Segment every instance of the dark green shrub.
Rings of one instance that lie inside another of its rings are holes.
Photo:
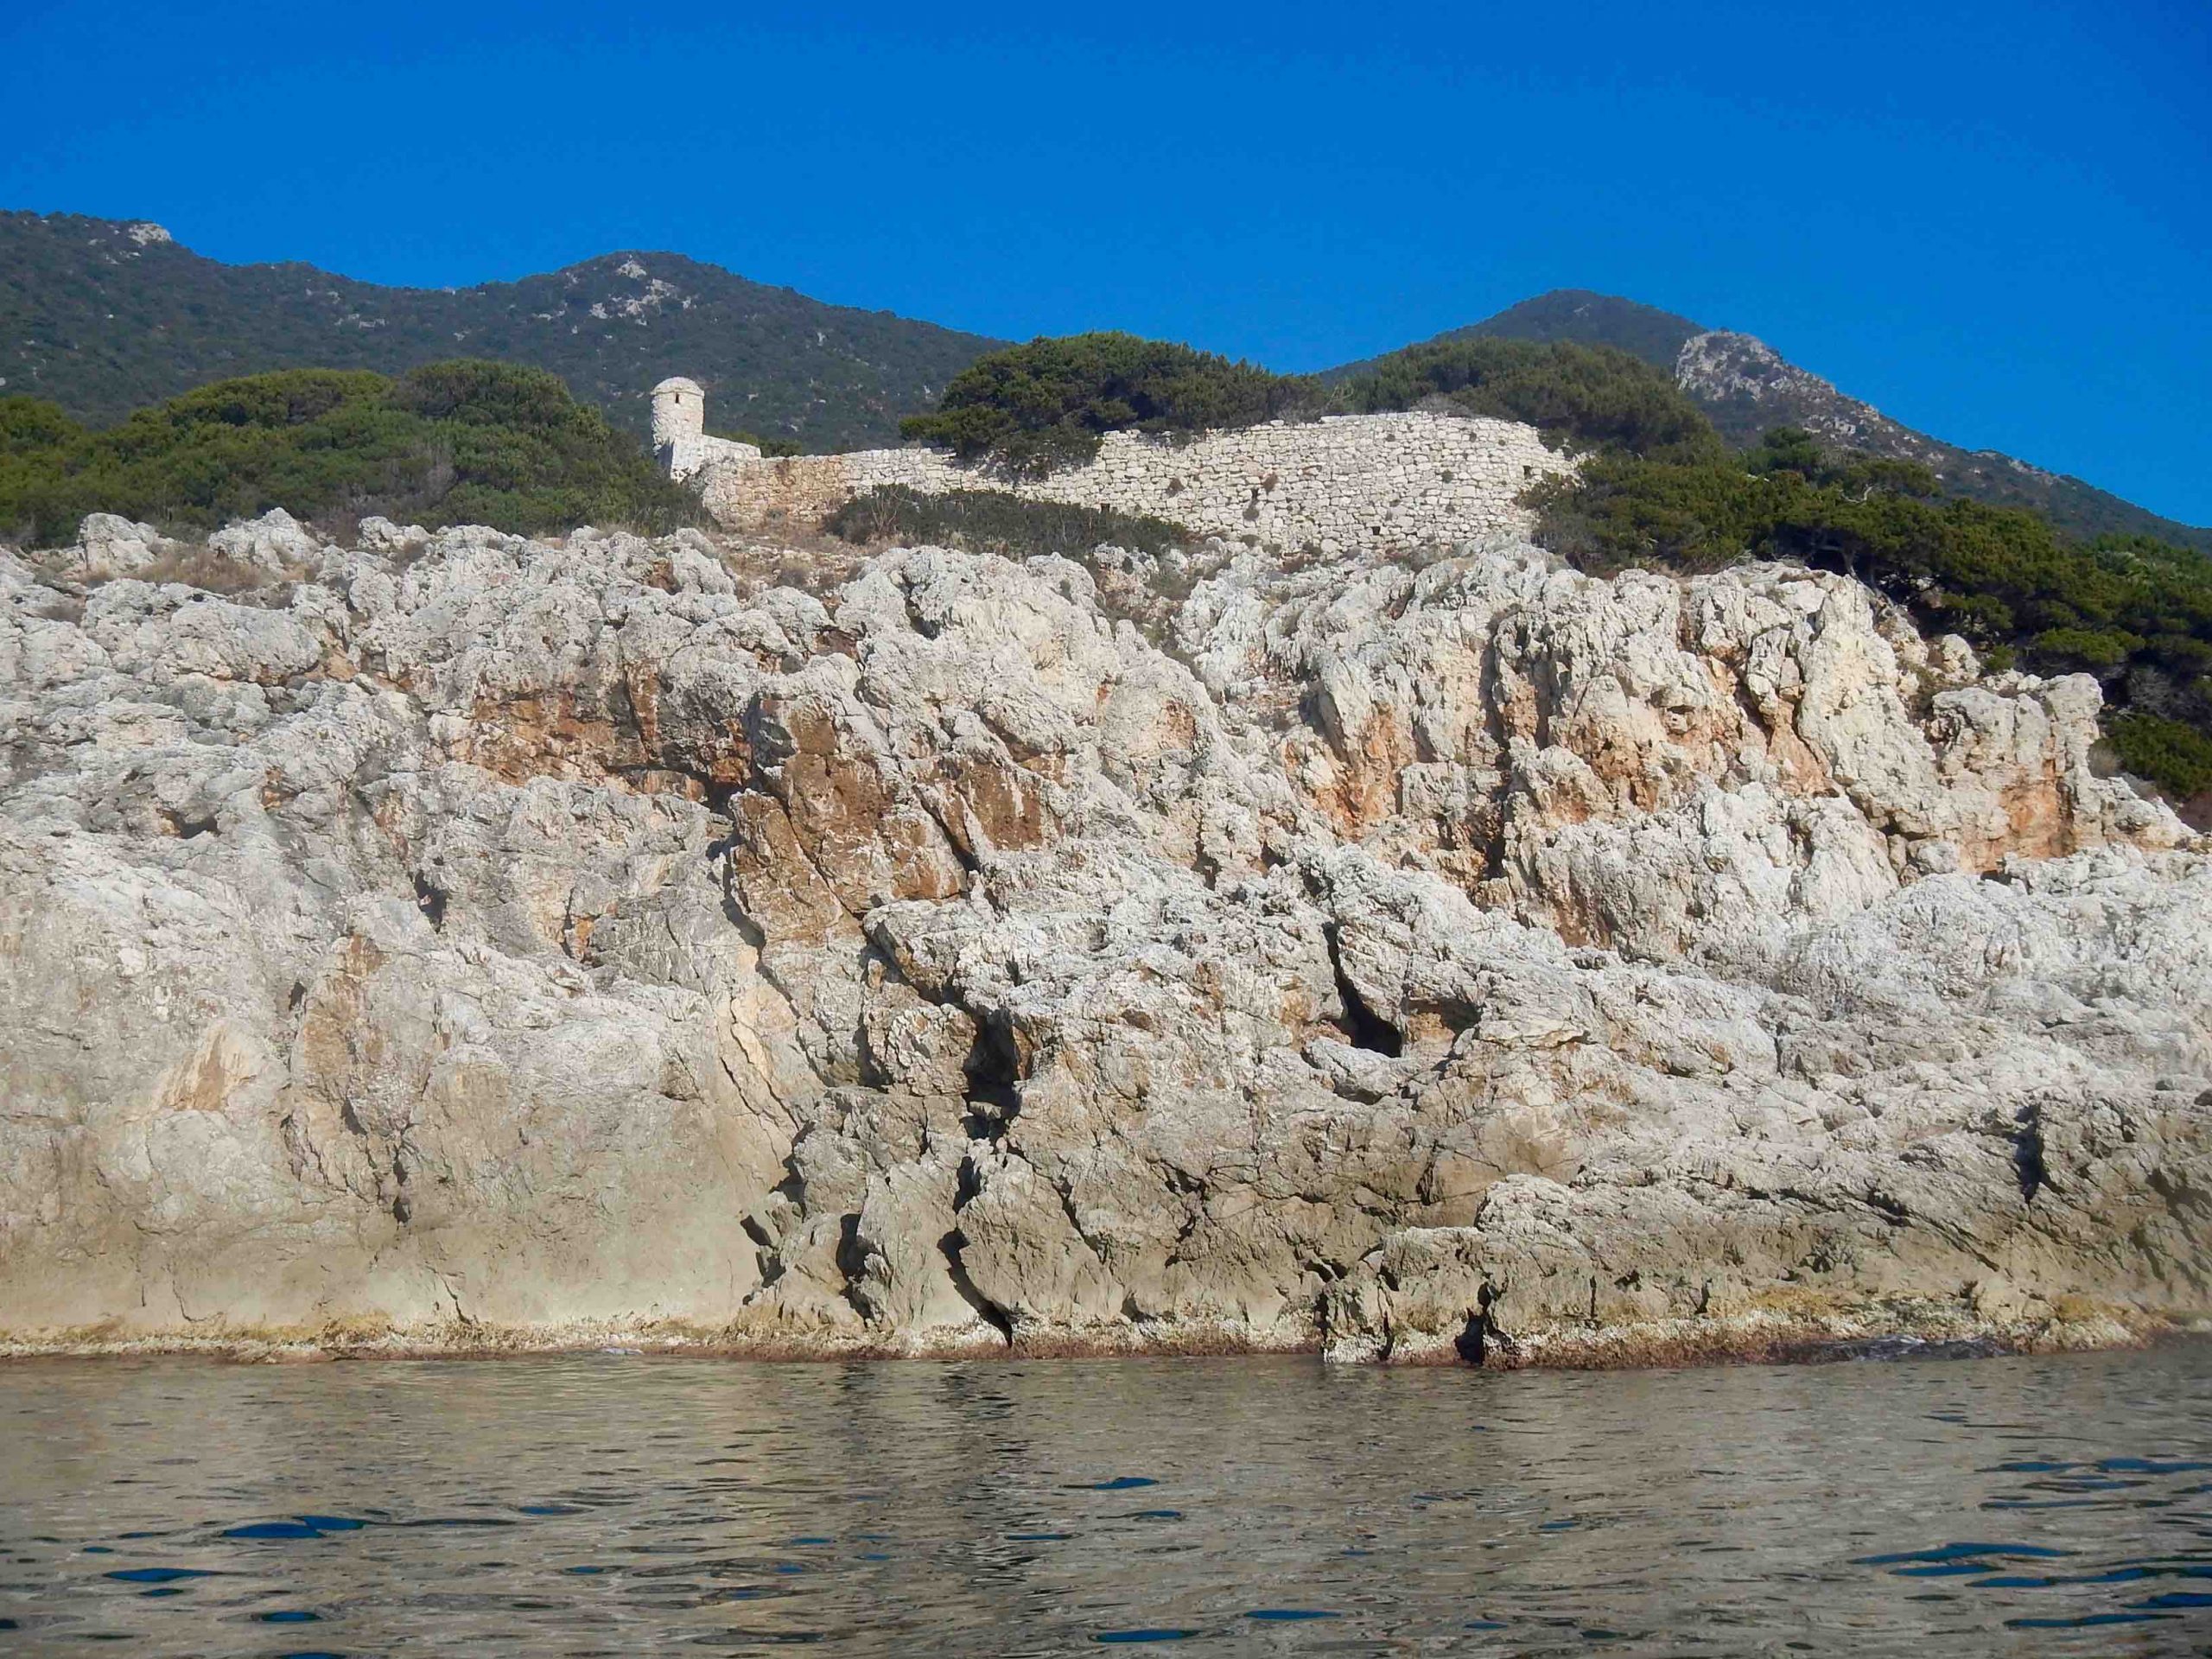
[[[66,415],[59,404],[48,401],[21,395],[0,397],[0,456],[56,447],[80,435],[83,429]]]
[[[2123,666],[2145,643],[2139,637],[2119,631],[2061,627],[2047,630],[2033,638],[2032,652],[2038,659],[2056,666],[2063,665],[2094,674]]]
[[[984,356],[952,379],[937,411],[902,422],[906,436],[949,448],[964,459],[989,461],[1017,477],[1038,475],[1094,458],[1103,433],[1126,429],[1175,435],[1241,427],[1317,410],[1323,400],[1317,383],[1178,345],[1117,332],[1038,340]]]
[[[2212,737],[2199,728],[2159,715],[2123,711],[2107,719],[2106,732],[2124,767],[2185,798],[2212,791]]]
[[[428,365],[392,379],[369,372],[291,371],[215,383],[134,415],[105,431],[86,432],[29,409],[0,407],[0,526],[25,524],[40,542],[66,541],[85,513],[105,510],[181,529],[203,529],[281,506],[302,518],[377,513],[434,526],[469,521],[528,533],[594,523],[662,531],[699,520],[696,499],[664,479],[639,444],[571,398],[556,376],[512,365],[458,360]]]
[[[1338,391],[1336,406],[1356,414],[1407,409],[1438,403],[1467,414],[1526,422],[1567,445],[1681,461],[1719,460],[1726,451],[1708,421],[1665,372],[1614,347],[1491,338],[1472,338],[1416,346],[1386,357]]]
[[[1754,474],[1792,472],[1808,480],[1819,477],[1826,461],[1817,441],[1805,429],[1791,427],[1777,427],[1765,431],[1760,442],[1745,455],[1745,469]]]
[[[1096,548],[1109,544],[1159,556],[1193,539],[1184,527],[1158,518],[1022,498],[1003,492],[976,490],[930,493],[892,485],[875,488],[853,498],[829,517],[823,527],[841,538],[861,545],[887,542],[958,547],[1015,559],[1049,554],[1084,561]]]

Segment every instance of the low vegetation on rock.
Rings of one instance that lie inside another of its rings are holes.
[[[926,493],[898,485],[867,490],[836,510],[823,526],[842,539],[861,545],[891,543],[954,547],[1016,559],[1050,554],[1079,560],[1105,544],[1158,556],[1193,539],[1187,529],[1159,518],[1022,498],[1004,491],[971,490]]]
[[[86,513],[112,512],[176,529],[207,529],[279,507],[303,518],[382,516],[431,526],[472,523],[522,533],[598,523],[663,531],[698,519],[696,499],[664,479],[636,439],[613,429],[599,412],[575,402],[556,375],[511,365],[462,360],[429,365],[392,378],[365,371],[294,370],[218,382],[135,414],[106,430],[86,430],[52,404],[22,397],[0,399],[0,533],[48,543],[67,540]]]
[[[1017,561],[1054,556],[1081,567],[1092,580],[1096,601],[1103,615],[1131,623],[1154,645],[1164,644],[1179,608],[1202,577],[1219,572],[1230,556],[1224,543],[1157,517],[1033,499],[994,490],[922,491],[897,485],[876,486],[853,498],[825,521],[824,529],[860,548],[880,549],[895,545],[942,547]]]

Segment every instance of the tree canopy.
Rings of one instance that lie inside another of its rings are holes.
[[[1456,339],[1410,347],[1381,359],[1337,391],[1336,407],[1358,414],[1438,404],[1466,414],[1520,421],[1536,427],[1561,444],[1585,450],[1616,449],[1643,456],[1678,460],[1718,460],[1727,452],[1709,423],[1667,372],[1612,346],[1484,337]]]
[[[945,447],[963,458],[991,461],[1018,476],[1037,474],[1090,460],[1105,432],[1128,430],[1172,435],[1245,428],[1270,420],[1429,408],[1528,422],[1567,446],[1679,459],[1716,459],[1726,453],[1709,423],[1667,374],[1624,351],[1566,342],[1478,338],[1431,343],[1389,354],[1332,390],[1312,377],[1284,376],[1181,345],[1120,334],[1091,334],[1033,341],[981,358],[950,382],[937,411],[903,422],[905,435]]]
[[[0,398],[0,531],[48,544],[67,538],[85,513],[104,510],[178,529],[203,529],[281,506],[302,518],[378,513],[430,526],[471,522],[525,533],[607,523],[662,530],[696,519],[696,499],[664,479],[639,442],[571,398],[560,378],[541,371],[480,360],[429,364],[392,379],[368,371],[295,370],[218,382],[135,414],[104,431],[79,428],[53,404],[22,397]]]
[[[904,435],[947,448],[963,459],[989,460],[1016,476],[1039,474],[1095,457],[1103,434],[1121,429],[1176,435],[1251,425],[1318,408],[1323,398],[1317,383],[1306,378],[1277,375],[1249,363],[1123,333],[1095,333],[1039,340],[988,354],[951,379],[936,411],[902,422]]]

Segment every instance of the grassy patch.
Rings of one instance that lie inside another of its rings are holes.
[[[895,485],[870,490],[846,503],[825,521],[825,527],[842,539],[862,546],[891,543],[950,546],[1018,559],[1045,554],[1085,561],[1096,548],[1108,544],[1160,557],[1192,542],[1192,535],[1184,527],[1157,518],[1027,499],[1004,492],[970,490],[931,493]]]

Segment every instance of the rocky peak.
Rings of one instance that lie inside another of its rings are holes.
[[[1747,435],[1783,425],[1801,427],[1834,448],[1858,449],[1898,458],[1935,462],[1942,447],[1882,415],[1871,405],[1840,393],[1832,384],[1788,362],[1764,342],[1748,334],[1716,331],[1697,334],[1684,343],[1675,364],[1677,384],[1707,410],[1724,429]]]

